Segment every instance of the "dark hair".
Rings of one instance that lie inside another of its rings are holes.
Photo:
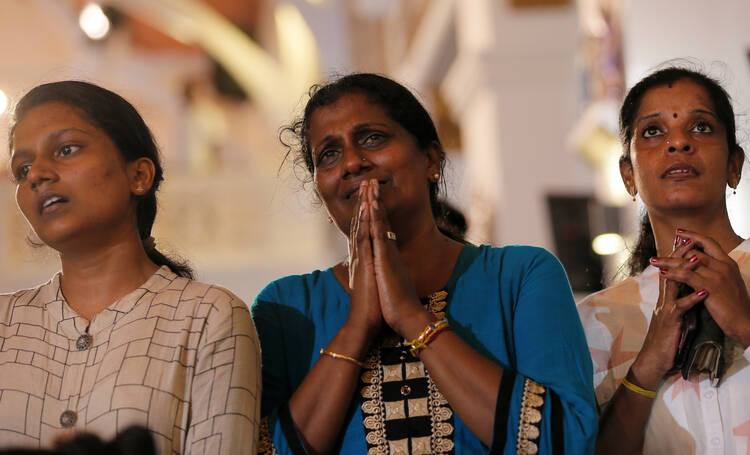
[[[391,79],[373,73],[352,73],[335,79],[325,84],[312,86],[309,91],[309,98],[302,116],[280,130],[280,142],[288,148],[287,156],[294,155],[294,168],[302,168],[307,175],[302,179],[306,182],[311,181],[314,170],[312,151],[309,141],[309,128],[312,115],[319,108],[333,104],[343,96],[356,93],[365,95],[367,99],[383,108],[388,116],[412,135],[420,149],[424,150],[433,145],[437,145],[440,155],[440,177],[437,182],[430,181],[429,186],[430,203],[434,219],[439,220],[445,215],[442,204],[438,201],[445,163],[445,155],[435,126],[429,114],[409,89]],[[459,241],[464,241],[452,233],[439,227],[440,231],[445,235]]]
[[[625,98],[620,111],[620,120],[619,125],[623,151],[620,161],[630,163],[630,143],[633,136],[633,129],[634,121],[644,95],[653,88],[673,83],[680,80],[689,80],[703,87],[710,98],[719,121],[725,126],[726,136],[730,157],[741,149],[736,136],[735,116],[730,97],[718,81],[696,70],[681,67],[669,66],[652,73],[640,81],[630,89]],[[630,276],[638,274],[649,265],[649,258],[657,255],[654,236],[648,215],[645,212],[642,218],[638,242],[632,252],[626,266],[628,272]]]
[[[149,239],[157,211],[156,191],[163,180],[163,171],[157,146],[151,132],[135,108],[118,94],[93,84],[80,81],[60,81],[37,86],[22,97],[15,107],[9,137],[9,142],[11,149],[15,129],[24,116],[33,108],[46,103],[57,102],[67,104],[79,110],[85,119],[106,133],[113,142],[126,162],[132,162],[143,157],[150,159],[155,165],[154,182],[146,194],[137,197],[136,205],[137,223],[140,237],[144,241]],[[186,262],[170,259],[155,248],[146,248],[147,255],[155,264],[168,266],[173,272],[182,277],[193,278],[193,271]]]

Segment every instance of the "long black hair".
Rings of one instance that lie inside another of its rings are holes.
[[[158,148],[150,130],[136,109],[127,101],[116,93],[90,83],[81,81],[60,81],[40,85],[32,89],[21,98],[15,107],[9,137],[11,149],[16,126],[30,110],[45,103],[60,102],[76,108],[86,120],[106,133],[113,142],[126,163],[145,157],[151,160],[155,167],[155,172],[153,184],[146,193],[136,197],[137,228],[143,242],[148,245],[157,211],[157,202],[156,193],[164,177]],[[186,262],[169,258],[155,248],[147,245],[146,252],[151,261],[160,266],[166,265],[177,275],[192,279],[195,273]]]
[[[689,80],[704,88],[712,102],[718,118],[725,128],[730,158],[741,149],[736,136],[735,116],[730,97],[718,81],[696,70],[680,67],[670,66],[651,73],[632,87],[627,94],[621,107],[619,127],[623,150],[619,163],[627,163],[632,165],[630,155],[630,144],[633,134],[634,121],[644,95],[652,88],[666,85],[681,80]],[[647,213],[642,216],[638,241],[626,265],[627,270],[630,276],[640,273],[649,265],[649,259],[657,255],[654,233]]]
[[[445,154],[435,126],[429,114],[409,89],[389,78],[371,73],[353,73],[335,79],[325,84],[315,85],[310,88],[308,101],[301,117],[281,129],[280,140],[288,149],[287,156],[293,156],[295,167],[303,169],[306,175],[303,179],[307,182],[311,181],[314,173],[314,164],[309,138],[309,132],[311,117],[318,108],[333,104],[345,95],[356,93],[365,95],[369,101],[383,108],[387,115],[412,135],[421,151],[436,145],[439,152],[439,164],[440,174],[437,181],[429,181],[429,191],[431,210],[436,221],[440,221],[446,214],[444,206],[438,199],[444,179]],[[465,241],[453,233],[438,227],[443,234],[457,241]]]

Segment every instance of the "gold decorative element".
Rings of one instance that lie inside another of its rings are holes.
[[[453,411],[430,377],[423,364],[418,358],[406,361],[400,365],[382,365],[381,349],[399,347],[405,348],[404,340],[397,335],[386,335],[372,348],[363,362],[365,366],[360,377],[364,386],[359,390],[362,401],[361,407],[368,448],[367,455],[393,455],[405,440],[389,441],[385,429],[387,417],[402,416],[404,405],[408,406],[410,416],[430,415],[431,436],[412,439],[413,453],[447,454],[454,450],[453,434],[454,428],[450,421],[453,417]],[[412,392],[411,386],[401,386],[401,394],[407,400],[393,403],[383,401],[382,387],[386,381],[426,378],[429,396],[423,399],[407,399]],[[425,304],[426,308],[441,319],[445,316],[447,292],[439,291],[428,296],[429,303]],[[405,374],[401,373],[403,364]]]
[[[279,455],[275,448],[272,441],[268,417],[261,418],[261,424],[259,430],[259,434],[258,455]]]
[[[538,425],[541,422],[542,416],[540,409],[544,403],[544,399],[543,394],[547,391],[545,387],[529,378],[526,378],[524,384],[517,438],[517,455],[534,455],[538,453],[539,449],[537,443],[540,433]]]

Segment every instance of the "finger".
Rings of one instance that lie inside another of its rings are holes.
[[[707,254],[723,262],[731,259],[716,241],[710,237],[695,232],[682,229],[678,229],[677,232],[679,236],[686,240],[690,240],[703,249]]]
[[[679,234],[675,238],[675,242],[674,247],[672,251],[669,256],[672,257],[683,257],[696,246],[692,240],[683,238]]]
[[[662,276],[668,280],[670,280],[686,284],[694,289],[702,289],[705,287],[704,280],[701,276],[694,271],[682,268],[677,268],[675,269],[662,269]]]
[[[709,296],[708,292],[704,289],[701,289],[690,294],[675,301],[675,310],[677,315],[681,317],[686,312],[700,302],[705,300]]]
[[[697,265],[698,259],[697,255],[693,254],[685,258],[680,257],[680,258],[669,257],[663,258],[651,258],[650,261],[651,264],[662,269],[670,269],[681,268],[694,269]]]

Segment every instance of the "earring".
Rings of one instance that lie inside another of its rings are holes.
[[[139,194],[143,193],[144,189],[142,185],[138,185],[136,188],[136,192]]]
[[[438,181],[440,177],[440,174],[436,172],[437,173],[434,173],[432,177],[433,177],[434,181]]]

